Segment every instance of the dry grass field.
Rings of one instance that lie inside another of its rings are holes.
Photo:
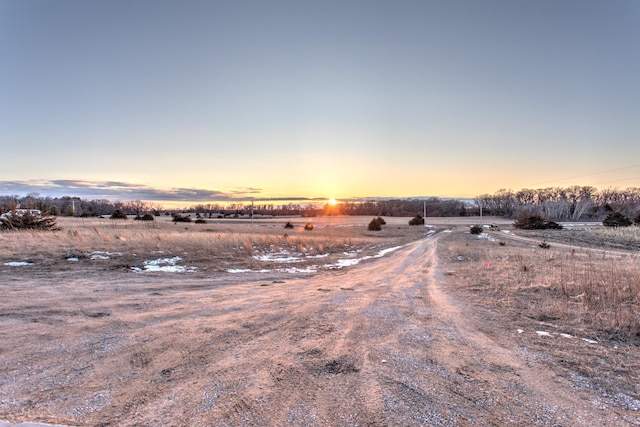
[[[450,275],[465,278],[461,288],[482,292],[485,298],[491,298],[519,316],[527,316],[535,319],[559,322],[573,334],[615,339],[640,344],[640,230],[636,228],[622,230],[596,229],[545,231],[521,231],[494,232],[480,238],[469,235],[458,235],[455,243],[451,242],[447,247],[447,256],[462,259]]]
[[[252,222],[225,220],[175,224],[163,216],[154,222],[59,218],[60,232],[0,232],[0,420],[49,422],[70,425],[555,425],[640,425],[640,266],[637,229],[610,231],[599,227],[530,233],[512,230],[507,220],[485,219],[502,227],[477,236],[467,232],[474,218],[430,219],[431,228],[407,226],[408,218],[388,218],[382,232],[367,231],[368,217],[313,218],[314,230],[304,231],[305,218],[288,218]],[[283,228],[290,219],[295,228]]]
[[[263,270],[283,267],[281,260],[288,254],[296,257],[294,266],[302,268],[319,263],[328,264],[348,252],[357,253],[359,257],[370,255],[391,244],[400,245],[424,236],[424,228],[408,227],[406,218],[395,218],[380,232],[366,232],[368,217],[354,222],[343,222],[339,219],[316,219],[320,222],[311,232],[303,229],[308,220],[297,218],[260,221],[253,224],[247,220],[208,220],[206,224],[184,223],[173,223],[170,217],[160,217],[154,222],[92,218],[88,219],[62,218],[57,223],[63,229],[58,232],[38,232],[0,233],[0,259],[4,262],[31,262],[38,266],[58,266],[63,269],[84,267],[127,271],[145,269],[145,261],[180,257],[181,265],[193,273],[225,272],[230,269],[238,270],[247,269]],[[295,226],[290,230],[283,227],[289,221]],[[281,256],[270,257],[261,255],[274,254]]]

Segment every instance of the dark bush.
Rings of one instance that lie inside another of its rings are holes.
[[[294,227],[294,226],[291,222],[287,222],[284,226],[285,229],[293,229]]]
[[[134,219],[134,220],[149,221],[154,221],[154,217],[152,215],[148,214],[146,214],[142,216],[138,214]]]
[[[635,217],[634,221],[635,225],[640,226],[640,213]]]
[[[368,225],[368,227],[367,227],[369,231],[379,231],[382,229],[382,225],[378,219],[379,218],[375,218],[371,220],[371,221]]]
[[[205,224],[207,221],[205,219],[199,218],[195,220],[195,223],[198,224]]]
[[[313,230],[313,224],[311,223],[307,223],[304,228],[306,231],[310,231]]]
[[[513,226],[516,228],[530,230],[555,229],[562,229],[561,225],[553,221],[547,220],[536,214],[533,214],[527,211],[523,211],[514,222]]]
[[[55,231],[60,229],[56,224],[56,218],[52,216],[40,216],[27,213],[20,215],[16,215],[14,210],[10,215],[0,217],[0,230],[7,231],[32,230],[49,231]]]
[[[607,216],[603,221],[603,225],[609,227],[627,227],[632,225],[633,223],[628,217],[623,214],[619,212],[614,212],[607,215]]]
[[[380,224],[381,225],[386,225],[386,221],[380,216],[379,215],[376,219]]]
[[[545,241],[543,241],[538,244],[539,247],[544,249],[548,249],[552,246],[550,244]]]
[[[113,211],[110,217],[110,219],[124,219],[124,220],[128,219],[126,214],[119,209],[117,209]]]
[[[470,227],[470,233],[476,235],[481,234],[483,231],[483,227],[480,225],[474,225]]]
[[[425,222],[423,217],[420,215],[416,215],[414,218],[409,221],[409,225],[424,225]]]
[[[191,217],[187,215],[185,216],[177,213],[172,215],[173,216],[173,220],[172,221],[176,223],[181,222],[183,222],[188,223],[192,221]]]

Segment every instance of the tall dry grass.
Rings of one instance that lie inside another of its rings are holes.
[[[637,339],[640,335],[640,258],[637,254],[575,248],[563,249],[552,246],[548,249],[523,245],[508,244],[504,246],[468,236],[463,240],[450,243],[444,252],[456,268],[451,274],[456,276],[459,285],[471,291],[482,292],[495,303],[522,315],[542,321],[549,321],[567,326],[576,333],[586,333],[590,331],[611,336]],[[608,238],[619,231],[605,229]]]
[[[629,227],[598,227],[590,228],[586,230],[589,234],[593,235],[595,238],[611,240],[621,242],[628,242],[636,245],[640,249],[640,227],[634,226]]]
[[[143,221],[99,219],[60,218],[61,231],[50,232],[25,231],[0,234],[0,260],[62,259],[66,257],[90,254],[97,251],[118,253],[124,256],[141,258],[158,257],[161,253],[190,259],[195,262],[207,263],[215,268],[217,262],[222,270],[237,261],[249,258],[257,252],[279,251],[286,250],[308,255],[315,255],[327,253],[340,253],[348,249],[352,250],[380,244],[380,238],[363,235],[363,229],[342,228],[338,230],[329,228],[319,228],[311,232],[306,232],[302,229],[287,230],[279,226],[258,226],[231,224],[227,225],[213,224],[175,224],[163,218],[150,224]]]

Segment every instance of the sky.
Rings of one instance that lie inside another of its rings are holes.
[[[635,0],[593,1],[589,0],[305,1],[144,1],[0,0],[0,194],[74,196],[173,203],[191,201],[356,199],[370,197],[472,197],[498,190],[577,185],[601,187],[640,187],[640,2]]]

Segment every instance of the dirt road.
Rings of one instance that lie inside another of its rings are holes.
[[[119,271],[103,275],[100,280],[73,276],[66,272],[46,272],[25,278],[11,277],[3,291],[0,372],[0,419],[40,421],[73,425],[233,425],[360,426],[373,425],[432,426],[465,425],[634,425],[634,419],[625,413],[598,409],[593,402],[598,399],[597,390],[579,389],[550,369],[542,356],[529,354],[513,337],[513,332],[484,323],[483,314],[449,294],[436,251],[441,234],[414,242],[383,257],[347,269],[308,276],[223,275],[217,276],[124,273]]]

